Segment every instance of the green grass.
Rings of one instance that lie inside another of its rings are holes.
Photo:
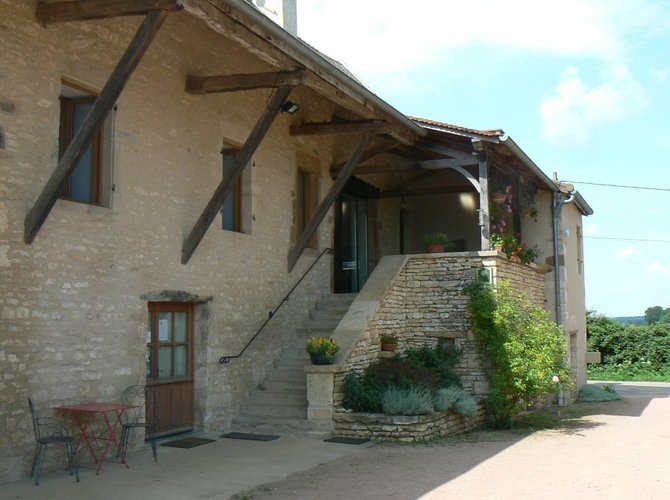
[[[631,381],[670,382],[670,368],[663,370],[651,370],[643,368],[639,368],[634,365],[624,366],[601,365],[599,366],[590,366],[587,371],[587,376],[589,380]]]

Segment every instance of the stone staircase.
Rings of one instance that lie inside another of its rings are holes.
[[[279,359],[267,373],[264,382],[251,392],[248,398],[242,402],[238,416],[234,418],[232,426],[237,430],[246,430],[250,432],[261,432],[321,436],[327,433],[328,429],[320,428],[317,423],[307,420],[306,377],[304,366],[310,363],[305,347],[306,340],[312,336],[330,336],[348,309],[357,294],[326,294],[319,299],[302,328],[298,329],[283,349]]]

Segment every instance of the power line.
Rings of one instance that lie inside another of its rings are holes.
[[[583,238],[594,239],[610,240],[619,241],[634,242],[649,243],[653,243],[670,244],[670,240],[650,239],[631,238],[619,237],[592,236],[583,236]]]
[[[670,192],[670,188],[663,188],[643,186],[638,186],[615,184],[603,183],[580,181],[576,181],[568,180],[570,181],[563,181],[574,184],[582,184],[589,185],[610,187],[630,189],[649,190]]]

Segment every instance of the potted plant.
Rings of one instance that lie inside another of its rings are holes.
[[[397,347],[398,339],[397,335],[389,334],[383,334],[380,336],[381,346],[381,351],[395,351]]]
[[[449,242],[448,236],[444,233],[434,233],[426,236],[424,241],[426,246],[426,251],[429,253],[440,253],[444,252]]]
[[[499,252],[503,251],[504,241],[504,237],[501,233],[495,232],[491,235],[490,242],[492,249],[498,252]]]
[[[306,344],[306,351],[309,353],[312,364],[319,365],[323,365],[332,364],[336,353],[339,349],[339,346],[335,340],[329,337],[310,337]]]

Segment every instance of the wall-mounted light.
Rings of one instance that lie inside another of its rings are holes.
[[[294,114],[295,113],[300,109],[300,106],[296,103],[293,102],[289,100],[286,100],[282,105],[280,109],[282,113]]]

